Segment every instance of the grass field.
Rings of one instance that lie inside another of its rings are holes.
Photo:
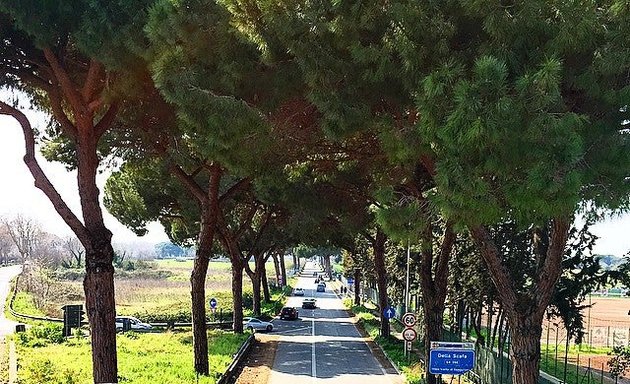
[[[219,331],[209,331],[209,347],[211,376],[198,378],[193,371],[192,336],[190,332],[170,332],[159,334],[142,334],[130,333],[117,336],[119,383],[148,384],[160,383],[185,384],[208,384],[215,383],[218,377],[232,361],[232,357],[248,335],[236,335]],[[51,343],[37,347],[26,346],[18,340],[19,376],[21,384],[87,384],[93,382],[91,367],[91,350],[89,341],[84,338],[76,338],[60,344]]]

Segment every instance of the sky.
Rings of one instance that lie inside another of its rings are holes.
[[[34,186],[32,177],[22,159],[25,152],[23,136],[20,126],[13,118],[0,115],[0,217],[10,218],[20,214],[39,223],[45,231],[64,237],[72,234],[68,227],[58,215],[45,195]],[[599,237],[593,253],[621,257],[630,251],[630,214],[610,219],[591,227],[591,231]],[[80,207],[76,184],[76,173],[67,171],[62,164],[48,162],[40,156],[39,161],[44,171],[73,211],[80,217]],[[142,237],[138,237],[103,209],[106,226],[113,232],[113,242],[117,244],[142,243],[153,244],[169,240],[158,222],[149,225],[149,233]],[[43,115],[24,110],[33,126],[43,129],[45,121]],[[98,178],[98,185],[102,188],[108,174],[100,174]],[[0,90],[1,100],[7,100],[8,94]]]
[[[20,125],[11,117],[0,115],[0,217],[11,219],[19,214],[31,219],[40,224],[44,230],[62,237],[73,235],[69,228],[57,213],[44,193],[35,187],[32,176],[22,159],[25,153],[24,139]],[[38,154],[38,162],[55,187],[76,215],[81,218],[79,199],[77,188],[76,171],[68,172],[62,164],[48,162]],[[137,236],[118,221],[103,208],[105,224],[113,234],[112,242],[116,244],[153,244],[169,240],[159,223],[150,223],[149,228],[149,233],[141,238]],[[42,114],[25,111],[33,126],[43,130],[45,126]],[[102,191],[108,174],[104,173],[97,176],[97,182]],[[0,96],[5,102],[7,94],[0,91]],[[101,191],[101,202],[103,196]]]

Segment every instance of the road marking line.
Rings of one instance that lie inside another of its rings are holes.
[[[313,312],[312,325],[312,337],[313,335],[312,342],[312,373],[312,382],[315,382],[316,380],[317,375],[316,370],[316,361],[315,344],[316,340],[315,339],[315,317]]]

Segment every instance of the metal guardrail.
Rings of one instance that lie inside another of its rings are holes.
[[[235,379],[234,375],[236,372],[237,367],[241,364],[241,360],[247,355],[252,345],[255,340],[254,334],[251,334],[246,341],[242,344],[240,348],[234,356],[232,363],[228,367],[225,372],[221,375],[217,381],[217,384],[227,384],[231,382]]]

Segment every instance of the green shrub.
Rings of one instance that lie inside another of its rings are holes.
[[[63,343],[66,339],[63,335],[63,325],[56,323],[46,323],[32,326],[25,332],[18,333],[18,342],[22,345],[32,347],[42,347],[46,346],[50,343],[59,344]]]

